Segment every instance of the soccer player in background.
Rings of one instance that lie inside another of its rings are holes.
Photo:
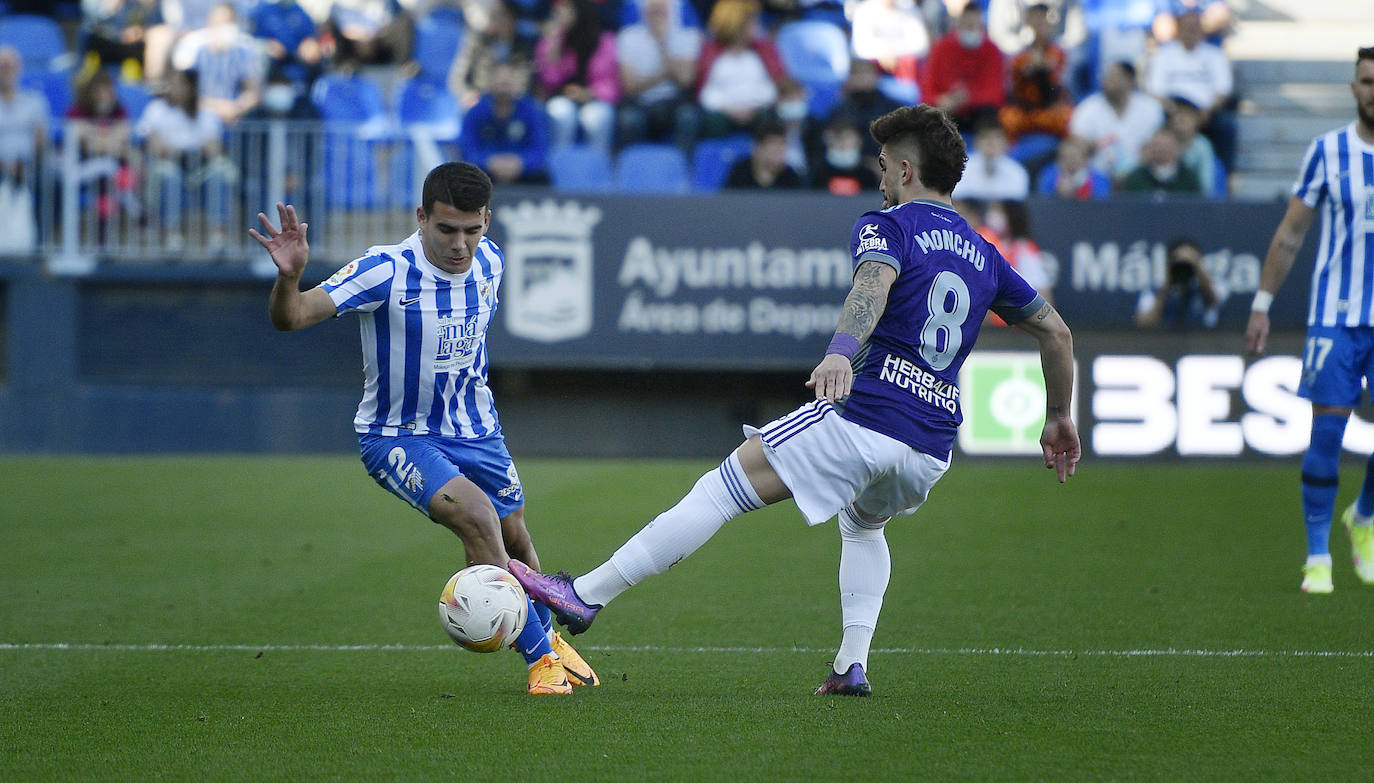
[[[272,325],[283,331],[303,329],[336,315],[359,312],[365,375],[364,394],[354,421],[364,465],[377,483],[462,539],[468,565],[485,563],[503,566],[511,556],[538,561],[525,524],[522,486],[505,443],[487,379],[486,331],[496,309],[505,260],[500,248],[485,235],[490,223],[492,183],[486,173],[470,163],[444,163],[427,174],[417,215],[418,230],[398,244],[373,247],[316,287],[302,293],[298,286],[308,260],[307,223],[300,221],[293,206],[277,203],[280,230],[259,212],[266,236],[250,228],[250,234],[267,249],[279,271],[268,302]],[[600,684],[593,670],[553,628],[548,608],[531,603],[530,618],[514,645],[529,665],[528,693],[567,694],[574,685]]]
[[[870,695],[867,656],[891,571],[883,527],[893,516],[913,514],[948,467],[956,429],[961,420],[957,373],[974,344],[988,309],[1038,340],[1046,386],[1046,419],[1041,438],[1044,463],[1064,482],[1080,458],[1080,441],[1069,412],[1073,373],[1072,336],[1059,314],[954,210],[950,197],[967,161],[965,146],[954,123],[940,109],[923,105],[894,110],[870,123],[870,133],[879,144],[883,209],[867,212],[855,223],[850,240],[855,273],[834,338],[807,382],[817,399],[760,428],[744,427],[746,441],[717,468],[704,475],[680,502],[641,529],[600,566],[579,577],[545,575],[515,560],[508,567],[536,601],[546,603],[573,635],[586,629],[602,607],[642,579],[663,572],[694,551],[734,516],[792,497],[809,525],[819,524],[838,514],[841,545],[839,577],[844,635],[830,672],[817,694]]]
[[[1300,589],[1308,593],[1331,593],[1333,589],[1329,538],[1338,487],[1340,450],[1351,410],[1361,401],[1363,378],[1374,384],[1374,206],[1374,47],[1359,48],[1351,87],[1356,103],[1356,119],[1347,126],[1319,135],[1308,145],[1288,207],[1271,240],[1246,329],[1247,348],[1255,356],[1264,352],[1270,328],[1269,307],[1291,269],[1318,209],[1322,215],[1321,237],[1311,283],[1303,368],[1298,394],[1312,402],[1311,439],[1302,464],[1301,493],[1309,549]],[[1350,537],[1355,571],[1362,582],[1374,585],[1374,458],[1370,457],[1360,495],[1341,517]]]

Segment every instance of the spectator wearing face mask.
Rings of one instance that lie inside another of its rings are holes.
[[[878,190],[878,177],[873,168],[864,160],[863,135],[858,122],[852,115],[838,114],[832,116],[822,133],[823,147],[823,156],[816,166],[812,182],[813,188],[827,191],[835,195],[851,196]]]
[[[990,118],[995,121],[998,111],[1006,102],[1007,71],[1004,55],[986,34],[983,12],[978,3],[970,2],[960,12],[952,29],[936,41],[928,58],[922,90],[923,100],[946,111],[965,136]]]
[[[1169,194],[1188,195],[1202,195],[1203,191],[1196,172],[1182,161],[1183,150],[1176,134],[1166,127],[1156,131],[1145,144],[1140,163],[1121,181],[1119,192],[1151,194],[1159,198]]]
[[[322,118],[316,107],[290,77],[287,68],[275,67],[269,74],[262,92],[262,100],[243,119],[243,177],[245,190],[255,207],[263,210],[280,199],[288,203],[301,203],[313,180],[313,165],[317,158],[318,136],[297,123],[316,121]],[[280,136],[283,149],[273,151],[271,147],[273,135],[270,131],[270,124],[284,125],[285,133]],[[275,173],[281,174],[280,185],[284,193],[271,193]]]

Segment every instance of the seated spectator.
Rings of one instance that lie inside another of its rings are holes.
[[[172,64],[178,70],[195,70],[199,76],[199,91],[202,107],[216,114],[225,126],[232,126],[260,100],[262,79],[264,71],[261,51],[255,40],[241,29],[234,4],[230,2],[218,2],[211,10],[205,27],[187,34],[177,44],[172,53]]]
[[[875,158],[879,152],[879,146],[867,131],[870,124],[873,120],[899,107],[901,104],[885,95],[879,88],[880,76],[876,65],[868,60],[852,59],[849,73],[842,85],[839,101],[832,110],[831,115],[843,114],[854,117],[862,129],[865,156]]]
[[[623,146],[648,141],[670,140],[687,155],[691,153],[700,131],[701,113],[693,91],[701,45],[701,31],[681,25],[675,0],[644,0],[641,21],[622,28],[617,37],[617,51],[622,97],[617,113],[618,145]]]
[[[185,246],[183,214],[187,203],[210,205],[206,216],[215,222],[214,234],[222,238],[227,214],[227,187],[235,175],[229,162],[223,155],[223,126],[217,115],[201,108],[198,93],[198,75],[193,71],[172,71],[164,95],[155,98],[146,106],[135,127],[134,135],[143,145],[148,172],[155,189],[157,209],[152,217],[166,230],[165,243],[170,250]],[[202,184],[205,188],[187,189],[188,182]]]
[[[1202,131],[1211,142],[1217,156],[1228,171],[1233,170],[1236,133],[1236,122],[1230,106],[1233,96],[1233,77],[1230,61],[1220,47],[1204,41],[1200,14],[1193,10],[1178,15],[1178,33],[1176,39],[1157,48],[1150,60],[1146,80],[1146,90],[1161,102],[1172,96],[1183,96],[1201,109]]]
[[[809,115],[808,92],[805,86],[790,77],[786,77],[778,82],[779,97],[772,113],[782,124],[787,141],[787,152],[785,157],[787,164],[805,180],[811,171],[810,159],[815,149],[819,147],[821,131],[819,124],[812,121]]]
[[[1177,135],[1182,152],[1182,161],[1185,166],[1194,170],[1204,193],[1211,194],[1217,177],[1216,166],[1216,156],[1209,140],[1199,132],[1202,116],[1200,109],[1189,100],[1181,96],[1175,96],[1166,103],[1166,126]]]
[[[707,25],[710,38],[704,45],[698,68],[698,99],[706,113],[703,132],[705,136],[716,137],[750,128],[760,114],[774,109],[779,95],[779,84],[787,75],[775,44],[760,27],[760,7],[756,0],[719,0],[711,12]]]
[[[47,144],[50,106],[42,92],[19,87],[19,79],[22,69],[22,61],[18,51],[11,47],[0,45],[0,184],[31,189],[36,181],[37,163]]]
[[[319,111],[285,67],[274,67],[269,73],[263,91],[262,101],[244,116],[243,152],[245,192],[251,211],[258,210],[267,211],[268,207],[277,201],[301,203],[311,185],[318,152],[319,136],[309,127],[302,127],[296,123],[308,123],[322,119]],[[283,126],[285,131],[276,142],[270,130],[271,125]],[[270,192],[275,175],[280,175],[281,194]],[[270,148],[273,143],[285,144],[284,150],[274,151]],[[275,164],[282,167],[276,171],[270,170]]]
[[[120,68],[131,81],[143,78],[143,62],[146,44],[145,37],[148,29],[162,22],[157,0],[99,0],[95,2],[82,2],[83,16],[79,36],[86,53],[95,53],[102,67]]]
[[[1237,18],[1228,0],[1158,0],[1158,10],[1152,22],[1152,33],[1156,42],[1161,44],[1175,39],[1177,35],[1179,16],[1190,11],[1198,13],[1205,38],[1208,42],[1219,46],[1230,33]]]
[[[1144,328],[1170,328],[1183,329],[1191,327],[1214,328],[1218,322],[1222,295],[1203,264],[1201,249],[1192,239],[1182,238],[1170,242],[1166,251],[1167,267],[1165,284],[1162,290],[1143,289],[1138,299],[1135,323]]]
[[[1055,161],[1048,164],[1042,169],[1037,179],[1036,193],[1067,200],[1100,200],[1110,196],[1112,189],[1110,178],[1091,162],[1092,146],[1086,139],[1071,136],[1060,142]]]
[[[1134,68],[1144,64],[1149,47],[1149,30],[1155,11],[1153,0],[1080,0],[1085,37],[1075,50],[1075,62],[1072,80],[1076,95],[1086,95],[1099,88],[1098,78],[1103,64],[1121,61],[1131,63]]]
[[[518,33],[517,22],[521,14],[512,0],[495,0],[479,22],[471,20],[448,76],[448,88],[464,109],[471,108],[490,87],[490,76],[495,64],[512,61],[528,62],[533,60],[533,42]]]
[[[333,0],[325,27],[326,35],[332,43],[332,59],[335,67],[348,71],[363,65],[401,64],[409,61],[414,37],[414,19],[396,0]]]
[[[260,43],[269,63],[269,70],[273,67],[279,68],[294,81],[308,86],[321,71],[323,51],[315,22],[296,0],[262,0],[252,12],[251,33]]]
[[[1093,164],[1116,181],[1137,165],[1143,144],[1164,124],[1164,113],[1159,101],[1135,88],[1135,68],[1126,62],[1115,62],[1108,65],[1103,72],[1100,91],[1087,97],[1076,106],[1070,119],[1070,134],[1090,141],[1095,149]]]
[[[799,189],[803,187],[802,177],[786,163],[787,147],[786,132],[781,122],[771,115],[763,115],[755,124],[752,134],[751,155],[736,162],[727,176],[724,187],[728,189]]]
[[[1006,66],[1003,54],[985,33],[982,8],[976,2],[970,2],[959,12],[954,28],[935,42],[927,62],[922,87],[923,100],[946,111],[966,136],[989,119],[994,120],[1006,97]]]
[[[546,107],[550,119],[553,145],[559,148],[575,143],[580,133],[586,143],[610,153],[614,134],[615,106],[619,99],[620,90],[615,35],[604,28],[592,0],[558,0],[535,48],[535,62],[541,94],[547,96]]]
[[[1177,135],[1167,128],[1161,128],[1152,135],[1143,149],[1141,162],[1122,179],[1118,191],[1124,193],[1145,193],[1160,197],[1168,194],[1191,195],[1200,195],[1204,193],[1196,173],[1182,162],[1182,152]]]
[[[107,70],[95,66],[78,81],[74,102],[65,115],[70,124],[68,130],[79,145],[80,162],[76,174],[84,195],[92,199],[91,207],[96,217],[98,241],[105,242],[111,221],[121,211],[136,218],[140,211],[134,190],[135,176],[132,166],[131,123],[125,109],[118,102],[114,79]]]
[[[823,156],[815,167],[811,182],[813,188],[824,190],[835,195],[852,196],[867,191],[876,191],[878,187],[878,174],[865,158],[863,144],[863,133],[855,117],[843,114],[832,114],[822,133],[823,145]]]
[[[1043,254],[1031,235],[1029,211],[1024,200],[999,200],[986,202],[965,200],[959,210],[961,215],[973,214],[977,217],[971,223],[977,233],[987,239],[1019,274],[1052,304],[1053,279]],[[994,316],[989,321],[998,325],[1006,325],[1002,319]]]
[[[548,183],[547,160],[550,143],[548,121],[543,106],[528,93],[529,67],[520,62],[500,62],[491,67],[490,90],[464,115],[459,140],[462,158],[482,168],[498,183]]]
[[[172,54],[175,46],[181,38],[193,31],[206,28],[213,7],[224,0],[159,0],[159,23],[150,25],[145,31],[144,72],[145,81],[155,90],[162,90],[172,68]]]
[[[969,154],[962,179],[957,184],[953,194],[955,198],[988,201],[1013,200],[1023,200],[1029,195],[1029,175],[1023,166],[1007,154],[1008,146],[1006,135],[1000,124],[995,119],[986,121],[975,132],[973,151]]]
[[[1013,145],[1012,156],[1032,169],[1053,153],[1059,140],[1066,136],[1073,108],[1066,83],[1067,54],[1054,40],[1049,6],[1039,3],[1028,7],[1025,13],[1027,26],[1035,33],[1031,43],[1011,60],[1009,67],[1011,83],[1008,103],[1002,107],[998,116]]]
[[[918,79],[918,62],[929,54],[931,44],[930,35],[921,12],[914,0],[860,0],[852,6],[851,33],[851,48],[855,57],[875,63],[886,73],[914,85]]]

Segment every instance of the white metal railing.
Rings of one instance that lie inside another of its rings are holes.
[[[270,262],[247,233],[261,210],[276,223],[275,202],[289,201],[309,224],[312,256],[332,260],[350,258],[370,245],[393,240],[412,229],[424,174],[441,159],[456,157],[457,150],[419,138],[368,133],[356,126],[281,121],[240,123],[227,131],[218,154],[191,153],[162,159],[137,143],[122,156],[83,156],[77,125],[67,123],[58,143],[33,167],[37,174],[27,186],[34,197],[34,238],[28,251],[44,259],[52,270],[71,273],[91,270],[101,264],[183,264],[251,267],[270,274]],[[25,248],[8,247],[0,240],[0,254],[22,254]]]

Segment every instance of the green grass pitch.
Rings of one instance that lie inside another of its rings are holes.
[[[621,597],[577,643],[605,682],[563,698],[526,696],[518,655],[473,655],[449,643],[437,622],[436,595],[463,558],[457,540],[374,486],[354,457],[0,458],[0,780],[624,780],[1107,780],[1368,781],[1374,776],[1369,714],[1374,697],[1374,590],[1355,581],[1343,532],[1333,536],[1337,592],[1324,598],[1300,595],[1301,534],[1297,462],[1086,463],[1070,484],[1060,487],[1036,461],[957,461],[920,514],[889,525],[894,572],[869,667],[876,695],[869,700],[813,697],[839,636],[836,525],[807,529],[790,502],[734,521],[692,558]],[[524,461],[528,516],[545,568],[589,569],[685,491],[710,462]],[[1362,462],[1346,462],[1340,504],[1349,503],[1363,474]]]

